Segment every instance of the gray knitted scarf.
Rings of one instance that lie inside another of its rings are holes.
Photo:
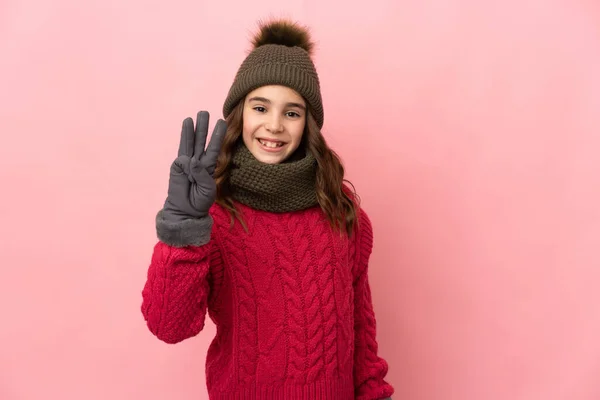
[[[316,196],[316,159],[308,152],[300,159],[294,159],[278,164],[266,164],[257,160],[242,142],[237,148],[233,158],[233,167],[230,174],[230,182],[233,198],[241,203],[253,208],[270,212],[281,213],[306,209],[318,204]]]

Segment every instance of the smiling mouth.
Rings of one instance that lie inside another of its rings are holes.
[[[262,139],[259,138],[258,140],[260,144],[261,144],[266,147],[271,148],[277,148],[281,147],[285,145],[285,143],[280,141],[274,141]]]

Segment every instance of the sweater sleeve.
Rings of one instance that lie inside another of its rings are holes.
[[[144,287],[142,291],[142,301],[141,310],[149,330],[159,339],[167,343],[174,344],[194,336],[201,332],[204,327],[209,301],[219,274],[221,259],[216,245],[212,239],[208,239],[209,234],[205,234],[206,242],[198,245],[168,242],[165,238],[164,226],[157,222],[159,240],[154,247]]]
[[[389,398],[394,392],[393,387],[385,380],[388,370],[388,363],[378,355],[378,344],[376,338],[376,320],[371,297],[371,291],[368,276],[368,266],[373,244],[373,235],[371,222],[364,211],[360,210],[358,233],[356,239],[356,254],[354,276],[354,299],[355,335],[354,370],[355,400],[377,400]]]

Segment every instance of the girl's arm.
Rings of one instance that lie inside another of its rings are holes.
[[[211,291],[218,282],[219,271],[222,271],[222,261],[216,245],[208,233],[212,227],[212,217],[208,216],[203,219],[183,221],[177,226],[160,219],[160,213],[157,219],[157,227],[159,242],[155,245],[142,294],[143,299],[141,310],[150,331],[158,338],[167,343],[177,343],[196,335],[203,329]],[[194,245],[182,241],[182,237],[196,237]],[[204,240],[198,241],[199,236]]]
[[[371,293],[368,276],[368,266],[373,244],[373,235],[371,223],[366,213],[361,209],[359,215],[359,228],[356,239],[356,248],[354,278],[354,289],[355,345],[354,366],[355,400],[377,400],[389,398],[394,392],[393,388],[385,379],[388,369],[388,364],[384,359],[378,356],[378,344],[376,338],[376,320],[371,297]]]

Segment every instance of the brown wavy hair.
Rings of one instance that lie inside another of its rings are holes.
[[[307,150],[315,157],[317,163],[316,178],[316,194],[319,205],[326,216],[332,228],[347,233],[350,237],[358,224],[358,212],[360,199],[351,183],[344,178],[345,170],[339,157],[327,144],[311,112],[307,108],[306,117],[306,122],[301,144]],[[244,98],[235,107],[226,119],[227,125],[227,131],[224,138],[214,174],[217,188],[217,194],[216,203],[228,210],[234,223],[236,218],[246,230],[247,229],[242,217],[236,208],[231,193],[231,189],[229,185],[229,175],[236,146],[242,135],[243,125],[243,114]]]

